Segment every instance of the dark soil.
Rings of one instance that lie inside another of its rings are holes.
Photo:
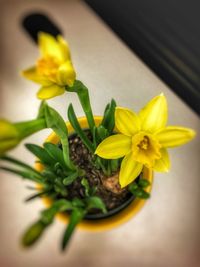
[[[120,206],[129,199],[132,195],[126,188],[121,191],[119,184],[116,184],[116,178],[117,177],[116,172],[114,175],[115,179],[105,177],[102,171],[94,167],[92,163],[92,155],[85,146],[80,139],[76,134],[69,137],[70,156],[74,163],[80,167],[80,168],[85,170],[86,174],[84,177],[88,180],[90,187],[96,187],[97,190],[95,195],[100,197],[104,202],[108,211],[116,208]],[[81,178],[78,177],[68,188],[68,199],[72,199],[75,197],[81,198],[85,197],[85,191],[81,183]],[[112,192],[108,189],[111,184],[112,188],[112,184],[114,179],[114,192]],[[98,210],[94,210],[90,212],[94,214],[102,213]],[[89,131],[85,131],[89,138],[91,138]],[[110,184],[109,185],[106,189],[105,187],[106,181]],[[111,183],[109,183],[109,179],[110,179]]]

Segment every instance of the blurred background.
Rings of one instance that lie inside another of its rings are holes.
[[[37,85],[23,79],[19,74],[21,70],[31,65],[37,57],[38,51],[33,38],[37,27],[46,27],[55,33],[60,30],[69,43],[75,68],[79,78],[90,88],[92,106],[95,114],[101,115],[105,105],[113,97],[119,105],[138,110],[154,96],[163,92],[167,96],[169,108],[169,124],[178,124],[193,128],[199,133],[200,127],[199,115],[200,97],[200,69],[199,64],[200,54],[199,5],[198,1],[146,1],[126,0],[113,1],[95,0],[91,1],[69,0],[0,0],[0,28],[1,32],[0,47],[0,117],[5,117],[12,121],[28,120],[35,117],[40,103],[36,98]],[[50,267],[59,266],[97,266],[172,267],[200,267],[200,232],[199,228],[200,212],[199,206],[200,200],[200,166],[199,162],[200,154],[199,134],[196,139],[186,146],[170,151],[172,166],[169,174],[156,174],[151,198],[140,213],[126,224],[108,232],[96,233],[77,231],[66,253],[61,254],[59,250],[59,242],[65,226],[59,220],[52,226],[41,241],[33,249],[25,250],[20,245],[20,237],[26,227],[36,219],[44,205],[38,200],[25,205],[24,200],[30,192],[26,189],[27,183],[12,175],[0,172],[0,267],[46,266]],[[67,105],[73,101],[78,116],[83,114],[81,108],[75,95],[66,93],[66,97],[58,97],[48,102],[66,118]],[[34,13],[46,15],[56,27],[53,29],[40,22],[33,28],[30,21],[23,24],[24,18]],[[10,153],[32,165],[35,159],[21,146]],[[24,141],[42,144],[49,131],[45,130]]]

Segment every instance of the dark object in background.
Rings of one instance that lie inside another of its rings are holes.
[[[36,43],[37,43],[37,38],[38,32],[42,31],[50,34],[56,37],[57,35],[62,34],[61,30],[57,27],[55,23],[53,23],[52,19],[50,20],[47,15],[40,13],[31,13],[23,18],[22,24],[25,29]]]
[[[200,6],[200,2],[196,0],[167,0],[169,1],[153,0],[149,1],[145,0],[85,0],[107,23],[129,46],[133,50],[142,58],[144,62],[158,74],[178,95],[198,113],[200,114],[200,18],[199,14]]]

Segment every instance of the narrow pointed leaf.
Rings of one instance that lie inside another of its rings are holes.
[[[84,187],[85,191],[85,196],[88,197],[89,197],[90,193],[90,187],[87,179],[85,178],[84,177],[81,181],[81,183]]]
[[[68,134],[68,130],[66,125],[64,121],[57,111],[52,108],[48,106],[46,106],[45,109],[45,116],[47,127],[51,128],[59,137],[62,145],[63,153],[64,158],[66,166],[71,169],[75,169],[75,167],[71,161],[70,159],[69,152]]]
[[[45,224],[49,224],[53,222],[55,215],[59,212],[63,212],[68,210],[72,210],[73,208],[72,203],[69,201],[65,199],[61,199],[56,201],[51,205],[51,207],[47,209],[46,209],[41,212],[41,219]]]
[[[70,218],[69,223],[65,232],[64,235],[62,242],[62,250],[64,250],[68,244],[77,225],[83,218],[85,215],[85,210],[76,208],[76,209],[73,210],[70,216]]]
[[[50,166],[55,164],[56,162],[49,154],[45,149],[37,145],[33,144],[25,144],[26,148],[36,156],[42,163],[46,165],[50,165]]]
[[[45,149],[52,158],[54,158],[54,160],[60,163],[62,167],[66,168],[66,165],[64,159],[62,150],[56,145],[51,143],[44,143],[44,147]]]
[[[145,188],[149,186],[150,184],[150,182],[146,179],[142,179],[140,178],[138,182],[138,185],[143,188]]]
[[[129,186],[129,191],[136,197],[143,199],[148,199],[150,196],[150,194],[143,189],[141,188],[133,189],[130,187]]]
[[[112,99],[110,104],[107,105],[105,111],[104,110],[104,115],[101,125],[105,127],[111,135],[112,131],[113,132],[115,125],[115,113],[116,103],[114,99]]]
[[[92,152],[94,152],[94,148],[92,143],[88,138],[82,129],[78,121],[73,108],[72,104],[70,104],[68,110],[68,118],[71,124],[75,131],[79,136],[86,147]]]
[[[24,168],[22,169],[28,170],[32,172],[37,174],[37,175],[41,176],[41,174],[33,168],[30,166],[21,161],[18,160],[12,157],[8,156],[4,156],[0,158],[0,160],[3,160],[14,164],[18,166],[19,167]]]
[[[97,133],[100,138],[100,141],[103,141],[107,136],[108,138],[108,133],[109,135],[108,131],[104,126],[100,125],[101,126],[97,127]]]
[[[64,177],[63,184],[67,186],[71,184],[76,180],[78,176],[78,172],[73,172],[75,173],[72,173],[65,178]]]
[[[25,202],[28,202],[37,198],[45,195],[49,193],[51,191],[47,190],[49,191],[44,191],[34,194],[29,197],[25,199]]]
[[[87,210],[94,209],[92,208],[99,209],[104,213],[106,213],[107,212],[106,207],[104,203],[101,198],[97,197],[98,196],[94,196],[92,197],[88,197],[90,198],[86,199],[87,205]]]
[[[85,206],[85,204],[83,200],[78,198],[74,198],[72,201],[72,204],[74,208],[78,208],[76,207],[80,208],[84,208]]]
[[[36,174],[29,172],[19,170],[6,167],[2,166],[0,166],[0,169],[4,170],[8,172],[10,172],[22,177],[22,178],[36,182],[42,184],[44,184],[44,181],[40,178],[42,177],[37,177]]]

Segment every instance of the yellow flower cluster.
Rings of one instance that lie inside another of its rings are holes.
[[[71,61],[70,52],[69,47],[66,41],[60,36],[55,38],[49,34],[40,32],[38,36],[39,47],[41,56],[33,67],[27,69],[22,72],[22,75],[26,78],[35,82],[42,85],[37,94],[38,99],[49,99],[62,94],[65,92],[65,86],[72,86],[76,78],[76,74]]]
[[[110,159],[114,159],[124,157],[121,166],[119,178],[121,187],[124,187],[133,181],[139,175],[143,168],[143,166],[162,172],[167,172],[170,167],[170,162],[168,153],[166,148],[174,147],[182,145],[194,138],[195,132],[191,129],[178,126],[166,126],[168,113],[167,110],[167,102],[165,96],[162,94],[152,99],[138,114],[126,108],[117,107],[115,113],[115,122],[118,133],[107,138],[98,146],[95,153],[103,158]]]

